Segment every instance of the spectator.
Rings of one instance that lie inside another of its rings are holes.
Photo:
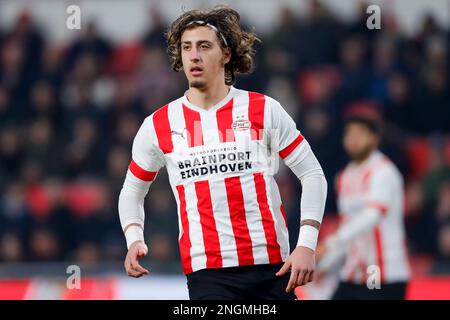
[[[73,43],[68,50],[66,55],[65,68],[66,70],[70,70],[77,62],[81,57],[87,55],[92,56],[96,63],[103,67],[105,62],[109,57],[112,51],[112,47],[108,40],[105,39],[99,32],[96,23],[93,21],[88,21],[86,28],[83,28],[85,31],[82,36]]]

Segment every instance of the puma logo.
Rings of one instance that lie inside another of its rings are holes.
[[[181,132],[178,132],[174,130],[171,130],[171,134],[174,135],[178,135],[182,137],[184,140],[185,138],[183,134],[183,133],[186,129],[185,127]]]

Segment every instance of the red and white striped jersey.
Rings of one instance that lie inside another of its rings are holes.
[[[167,166],[170,183],[178,205],[179,231],[179,245],[184,274],[203,269],[283,262],[290,253],[286,220],[278,188],[273,176],[276,171],[279,155],[288,166],[301,158],[308,143],[297,129],[295,123],[277,101],[262,94],[231,88],[226,97],[207,111],[190,103],[186,95],[164,106],[145,119],[134,140],[130,170],[137,178],[152,182],[161,166]]]
[[[343,281],[363,284],[367,283],[367,276],[373,271],[369,271],[368,266],[379,266],[381,284],[407,280],[410,275],[410,271],[405,244],[405,234],[403,217],[404,200],[403,179],[401,174],[393,163],[383,154],[376,149],[363,164],[350,163],[337,177],[338,210],[344,224],[363,212],[365,208],[372,207],[378,209],[382,217],[372,230],[352,240],[348,248],[347,258],[340,275]]]

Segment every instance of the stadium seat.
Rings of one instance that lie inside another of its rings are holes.
[[[142,51],[142,46],[138,43],[130,43],[126,44],[123,44],[117,47],[114,52],[110,60],[107,65],[107,72],[115,75],[119,75],[128,74],[134,71],[139,59],[140,55]]]
[[[410,179],[416,179],[422,177],[425,173],[429,167],[430,162],[431,148],[430,141],[426,138],[421,137],[419,138],[412,138],[406,142],[406,150],[407,156],[409,160],[410,170]]]

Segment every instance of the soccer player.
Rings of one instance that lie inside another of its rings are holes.
[[[345,261],[340,273],[340,283],[332,299],[404,299],[410,272],[405,243],[405,233],[403,221],[403,179],[398,169],[378,148],[380,141],[380,127],[378,121],[366,116],[352,115],[346,121],[344,130],[343,145],[352,161],[337,175],[336,186],[338,199],[338,208],[342,223],[336,233],[327,238],[324,247],[320,246],[318,250],[319,273],[325,273],[336,266],[342,252]]]
[[[209,11],[192,10],[184,13],[173,22],[167,31],[168,53],[174,71],[184,71],[190,87],[182,97],[158,109],[144,120],[134,140],[131,161],[119,199],[119,213],[128,248],[125,264],[127,275],[137,278],[149,272],[139,264],[139,259],[148,253],[143,234],[144,216],[143,201],[160,168],[166,165],[172,190],[178,206],[179,244],[183,271],[186,275],[190,299],[296,299],[292,289],[312,281],[315,268],[315,250],[326,197],[327,184],[322,170],[309,145],[291,118],[277,101],[263,94],[241,90],[233,86],[236,74],[250,72],[252,68],[252,46],[256,38],[254,34],[241,29],[239,13],[227,7],[217,7]],[[273,176],[279,155],[302,182],[300,232],[297,247],[290,253],[285,215],[278,188]]]

